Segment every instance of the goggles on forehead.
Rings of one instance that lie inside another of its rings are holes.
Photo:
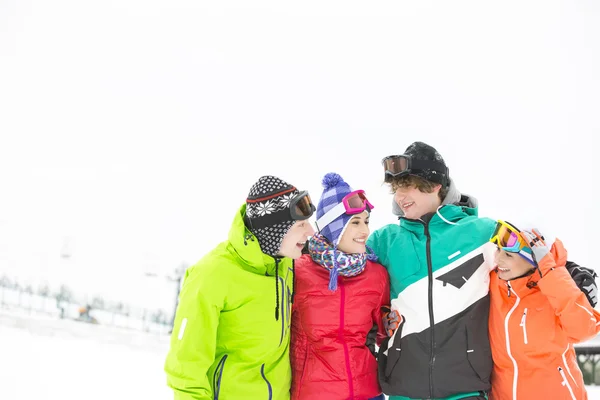
[[[317,228],[322,229],[340,216],[344,214],[352,215],[361,213],[368,209],[369,213],[374,207],[368,200],[363,190],[357,190],[350,193],[343,198],[341,203],[338,204],[327,212],[320,218],[316,222]]]
[[[291,220],[296,221],[302,221],[310,218],[316,210],[307,191],[301,191],[289,201],[289,206],[280,211],[267,213],[262,218],[249,218],[246,214],[245,220],[252,229],[263,228],[278,223]],[[264,199],[252,200],[247,200],[250,204],[266,200]],[[290,190],[290,192],[296,190],[295,188]],[[285,213],[289,213],[289,217],[284,214]]]
[[[521,231],[509,222],[498,220],[493,234],[490,240],[493,243],[501,250],[512,253],[518,254],[536,268],[537,264],[533,256],[531,248],[528,243],[527,239],[522,236]]]
[[[382,166],[383,164],[385,174],[384,179],[386,183],[391,183],[392,178],[411,174],[412,173],[417,173],[424,170],[432,170],[448,177],[448,168],[440,162],[428,160],[417,160],[408,155],[392,155],[385,157],[382,161]]]
[[[493,234],[490,241],[498,246],[499,249],[509,252],[516,253],[528,247],[527,241],[522,237],[518,228],[508,222],[498,220]]]

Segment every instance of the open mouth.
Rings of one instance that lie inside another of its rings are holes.
[[[366,240],[367,239],[362,238],[360,239],[353,239],[354,242],[361,244],[365,244]]]
[[[409,208],[414,205],[414,202],[407,202],[409,203],[404,203],[402,204],[402,208],[403,210],[407,210]]]

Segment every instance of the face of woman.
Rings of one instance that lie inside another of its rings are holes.
[[[366,241],[370,233],[369,222],[370,215],[366,210],[363,213],[355,215],[352,218],[348,223],[338,244],[338,249],[343,252],[348,253],[366,253]]]

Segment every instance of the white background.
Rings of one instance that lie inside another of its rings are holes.
[[[355,188],[365,188],[376,207],[372,217],[373,229],[394,221],[390,208],[391,197],[382,183],[381,157],[401,152],[416,139],[430,143],[442,153],[459,188],[480,199],[480,214],[524,224],[534,224],[563,239],[574,261],[595,268],[598,216],[595,197],[599,168],[593,137],[600,132],[600,5],[596,1],[412,2],[305,1],[301,2],[155,0],[83,1],[0,0],[0,272],[30,284],[66,282],[76,290],[150,307],[172,307],[172,287],[162,278],[182,263],[191,264],[226,237],[231,219],[253,183],[262,174],[275,174],[319,198],[321,177],[332,170],[341,174]],[[65,246],[71,258],[59,257]]]

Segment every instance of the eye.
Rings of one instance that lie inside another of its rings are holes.
[[[366,220],[365,223],[367,225],[369,225],[370,221],[368,220]]]
[[[297,225],[301,228],[304,228],[306,223],[304,222],[302,222],[299,224]]]

